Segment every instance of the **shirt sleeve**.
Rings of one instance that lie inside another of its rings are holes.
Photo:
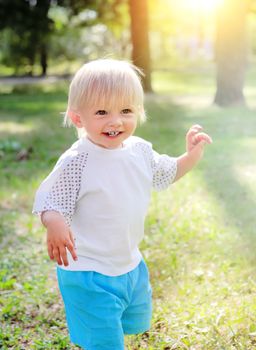
[[[156,191],[160,191],[166,189],[174,180],[176,176],[177,170],[177,157],[171,157],[165,154],[160,154],[153,150],[151,143],[140,138],[136,137],[135,140],[136,147],[138,147],[142,153],[145,160],[152,174],[152,186]]]
[[[37,214],[41,214],[42,212],[52,210],[61,213],[65,218],[69,226],[70,225],[75,208],[81,184],[82,176],[87,160],[88,154],[86,153],[81,153],[74,155],[70,155],[66,157],[61,157],[50,174],[48,176],[40,185],[36,193],[33,208],[33,213]]]
[[[152,170],[153,174],[153,188],[158,191],[164,190],[165,189],[174,181],[177,171],[177,158],[168,156],[164,154],[160,155],[156,151],[152,150],[151,161]]]

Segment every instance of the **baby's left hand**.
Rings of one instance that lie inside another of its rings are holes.
[[[179,157],[177,159],[177,172],[174,181],[176,181],[183,176],[193,168],[198,162],[202,158],[203,154],[204,146],[207,144],[211,144],[212,140],[210,136],[202,131],[202,127],[199,125],[193,125],[187,133],[186,138],[186,148],[187,152]]]
[[[204,129],[199,125],[193,125],[189,130],[187,133],[186,138],[186,149],[188,154],[193,151],[194,154],[194,152],[198,153],[199,158],[203,152],[204,147],[206,144],[210,144],[213,142],[212,141],[211,137],[207,134],[203,132],[200,132]]]

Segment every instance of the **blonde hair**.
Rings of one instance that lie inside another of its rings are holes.
[[[82,113],[84,107],[92,107],[101,105],[109,108],[117,106],[118,104],[127,105],[133,107],[138,118],[139,122],[144,122],[146,118],[144,107],[144,94],[140,78],[143,74],[141,70],[129,62],[125,61],[110,59],[99,59],[85,64],[77,71],[71,82],[69,89],[68,106],[64,118],[64,125],[72,125],[71,121],[69,117],[69,112],[71,111],[78,114]]]

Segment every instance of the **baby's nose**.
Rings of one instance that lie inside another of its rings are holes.
[[[122,121],[121,116],[117,115],[115,116],[113,116],[110,121],[110,125],[115,125],[113,126],[120,125],[122,124]]]

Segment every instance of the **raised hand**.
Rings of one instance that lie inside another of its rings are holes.
[[[211,144],[212,140],[210,136],[202,131],[204,129],[199,125],[193,125],[189,130],[186,135],[186,153],[177,158],[177,171],[176,176],[174,181],[176,181],[182,177],[194,167],[203,156],[204,146],[207,144]]]
[[[189,130],[186,135],[186,148],[188,155],[193,149],[195,153],[198,153],[198,159],[200,159],[203,153],[204,146],[207,144],[211,144],[212,140],[210,136],[202,131],[204,129],[199,125],[193,125]]]

